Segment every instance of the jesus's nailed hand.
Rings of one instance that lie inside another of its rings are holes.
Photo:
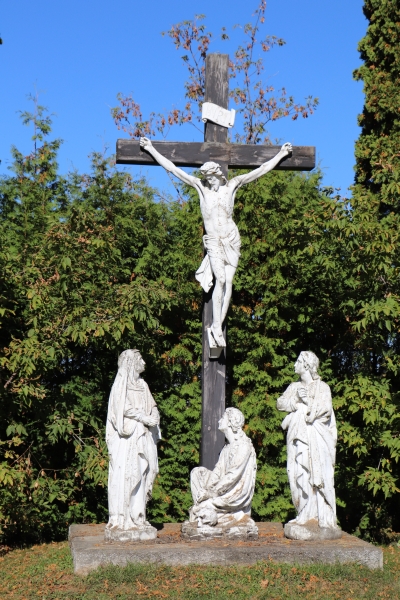
[[[290,143],[284,143],[281,149],[281,153],[285,155],[286,156],[292,153],[292,144]]]
[[[148,150],[152,145],[151,141],[148,138],[144,137],[140,137],[139,144],[140,142],[140,147],[145,150]]]

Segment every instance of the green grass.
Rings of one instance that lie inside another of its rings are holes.
[[[68,544],[64,542],[35,546],[29,549],[11,551],[0,559],[0,598],[20,600],[119,600],[157,598],[192,600],[212,599],[219,600],[231,599],[238,600],[311,600],[386,599],[395,600],[400,599],[400,548],[392,547],[384,549],[384,571],[372,571],[360,566],[325,566],[319,565],[301,566],[279,565],[269,562],[262,562],[250,567],[237,566],[231,567],[162,567],[130,565],[124,568],[110,567],[99,569],[84,578],[73,575],[72,562]]]

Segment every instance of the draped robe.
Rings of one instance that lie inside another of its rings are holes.
[[[289,413],[282,422],[282,428],[287,431],[287,470],[293,503],[297,511],[298,515],[294,521],[299,524],[303,524],[312,519],[318,520],[320,526],[333,528],[337,527],[336,516],[336,505],[334,483],[334,471],[337,435],[335,415],[332,406],[330,387],[318,378],[306,386],[300,381],[291,384],[277,402],[277,409]],[[303,403],[298,393],[299,388],[305,388],[308,394],[309,407]]]
[[[159,415],[156,404],[145,381],[140,378],[135,381],[130,378],[126,368],[120,368],[112,387],[109,400],[106,430],[106,440],[110,457],[108,485],[109,519],[108,527],[116,527],[126,530],[146,523],[146,504],[151,495],[154,480],[158,472],[157,443],[161,436],[158,424],[153,427],[149,427],[133,418],[125,416],[126,411],[131,408],[148,416],[157,417],[159,423]]]
[[[251,516],[251,504],[254,492],[256,472],[256,456],[251,440],[243,433],[241,437],[233,442],[225,445],[220,454],[219,459],[213,471],[200,467],[194,468],[191,473],[191,489],[194,502],[196,503],[197,494],[203,490],[212,489],[216,496],[193,506],[190,512],[190,521],[196,521],[198,512],[203,508],[208,508],[214,510],[218,517],[218,524],[222,524],[232,519],[238,521],[245,515]]]

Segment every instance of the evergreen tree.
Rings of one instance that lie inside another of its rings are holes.
[[[154,192],[142,183],[133,183],[130,177],[111,168],[108,161],[97,155],[93,156],[93,174],[82,176],[74,173],[67,180],[57,176],[56,152],[60,142],[46,142],[51,126],[41,106],[35,113],[23,115],[23,119],[35,126],[34,151],[26,158],[14,148],[14,177],[4,177],[0,183],[0,232],[3,273],[1,296],[2,329],[1,358],[2,370],[1,435],[3,460],[0,465],[0,511],[5,534],[33,539],[64,534],[68,521],[105,519],[106,509],[107,456],[103,433],[109,390],[115,371],[118,352],[128,346],[141,347],[152,369],[152,355],[162,355],[165,331],[160,329],[160,317],[172,304],[172,281],[164,272],[164,261],[168,260],[171,212],[167,206],[154,200]]]
[[[160,202],[144,182],[133,182],[127,174],[116,171],[104,157],[94,155],[92,174],[59,178],[55,171],[55,155],[44,151],[51,146],[44,139],[33,154],[25,159],[15,150],[17,176],[4,177],[0,186],[0,233],[2,241],[3,299],[1,420],[0,507],[5,538],[42,539],[64,535],[68,524],[106,519],[107,454],[104,442],[104,426],[109,392],[115,374],[118,353],[127,347],[139,347],[147,362],[146,377],[161,411],[163,439],[159,446],[160,469],[148,515],[157,521],[184,520],[190,503],[189,474],[199,459],[201,388],[201,290],[193,276],[202,258],[202,221],[197,197],[187,193],[185,202]],[[328,276],[318,266],[318,256],[309,244],[328,240],[326,218],[332,217],[332,201],[319,190],[319,176],[276,173],[239,193],[236,214],[243,237],[243,262],[238,272],[234,302],[229,316],[231,363],[228,403],[240,406],[246,414],[249,429],[259,452],[260,467],[254,514],[259,518],[285,519],[292,509],[285,474],[284,442],[273,400],[291,377],[291,364],[296,352],[307,344],[300,325],[304,320],[310,333],[324,318],[318,281]],[[315,296],[315,308],[304,311],[304,296]],[[35,170],[33,160],[45,157],[48,165]],[[44,115],[30,116],[38,128]],[[328,347],[322,340],[317,348],[326,354]],[[305,260],[309,269],[300,268]]]
[[[355,71],[355,79],[364,81],[365,105],[359,120],[362,131],[356,146],[356,177],[348,212],[335,222],[342,258],[343,279],[346,289],[341,305],[348,327],[335,354],[341,363],[336,391],[340,419],[337,480],[341,505],[339,515],[343,526],[373,539],[387,540],[400,529],[399,476],[400,441],[399,436],[400,401],[399,322],[400,309],[399,266],[399,170],[400,124],[398,107],[400,54],[399,49],[400,23],[400,6],[396,0],[365,0],[364,13],[369,22],[366,35],[358,45],[364,64]]]
[[[363,111],[359,118],[359,123],[362,128],[362,132],[356,144],[356,183],[379,197],[381,214],[385,215],[392,211],[399,212],[400,182],[400,118],[399,111],[400,33],[400,7],[397,0],[365,0],[364,13],[369,22],[367,33],[360,43],[359,50],[364,64],[354,72],[355,79],[362,80],[364,84],[365,102]]]

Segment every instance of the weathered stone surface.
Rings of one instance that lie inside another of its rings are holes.
[[[284,533],[282,524],[279,522],[260,522],[256,524],[259,538],[284,538]]]
[[[221,539],[243,541],[258,539],[258,528],[252,519],[246,516],[245,517],[233,525],[221,526],[198,525],[197,521],[193,522],[186,521],[182,525],[182,537],[184,540],[195,541],[207,541],[213,539]]]
[[[125,530],[114,528],[105,528],[104,536],[105,540],[110,542],[114,541],[125,542],[142,542],[152,540],[157,538],[157,529],[149,525],[145,525],[147,526],[138,527]]]
[[[301,564],[322,563],[326,564],[345,563],[358,563],[373,569],[383,567],[383,559],[382,550],[345,533],[340,540],[320,541],[299,541],[284,538],[282,525],[278,523],[257,523],[259,537],[257,541],[246,541],[215,540],[204,542],[190,542],[183,540],[180,534],[181,524],[168,524],[159,532],[156,540],[140,543],[105,542],[104,537],[104,525],[71,525],[69,536],[75,574],[85,575],[98,567],[111,564],[123,566],[129,563],[147,564],[151,563],[166,564],[173,566],[194,564],[209,565],[253,564],[261,560],[271,560],[278,563]]]
[[[312,541],[335,540],[342,538],[342,531],[339,527],[334,528],[328,527],[320,527],[317,520],[311,520],[304,524],[291,523],[291,522],[286,523],[284,527],[284,533],[286,537],[293,540]]]

